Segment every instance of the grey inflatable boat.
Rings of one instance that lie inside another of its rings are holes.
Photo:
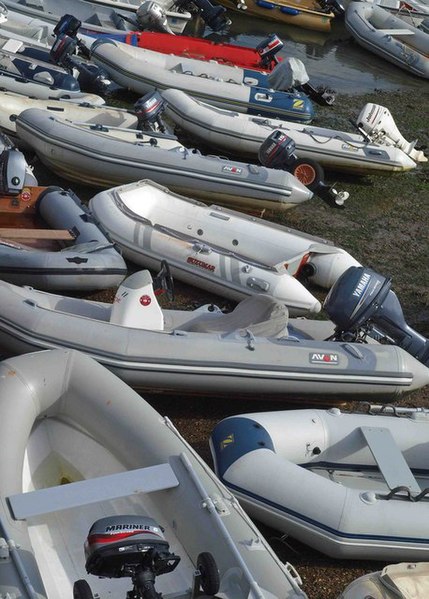
[[[0,362],[0,434],[7,450],[0,455],[0,596],[62,599],[98,597],[125,598],[134,582],[139,589],[143,586],[131,577],[139,571],[146,575],[145,589],[164,599],[194,599],[216,595],[226,599],[306,599],[297,573],[291,565],[282,563],[231,494],[173,426],[129,387],[97,363],[79,352],[54,350],[30,354]]]
[[[96,186],[109,187],[142,179],[150,179],[179,193],[200,199],[255,210],[285,210],[312,198],[313,193],[289,172],[225,159],[215,156],[205,156],[196,150],[186,148],[180,144],[175,136],[159,133],[70,121],[43,110],[32,108],[19,113],[16,120],[17,135],[36,152],[43,163],[61,176],[80,183],[84,182]]]
[[[188,394],[227,395],[232,399],[237,396],[264,397],[287,401],[303,397],[324,401],[353,400],[370,396],[383,400],[395,399],[429,383],[429,368],[399,346],[380,344],[370,338],[367,343],[331,339],[335,328],[331,321],[296,319],[288,319],[288,311],[284,304],[264,295],[256,295],[243,300],[230,314],[223,314],[213,303],[191,311],[161,309],[154,293],[152,277],[148,271],[139,271],[127,278],[118,289],[113,304],[63,296],[21,287],[0,280],[0,351],[7,355],[60,347],[82,350],[109,368],[135,388]],[[171,278],[165,274],[156,278],[167,290],[171,290]]]

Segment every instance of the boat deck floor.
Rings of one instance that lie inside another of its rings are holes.
[[[73,582],[78,579],[86,579],[94,594],[102,599],[126,597],[126,592],[132,589],[131,579],[105,579],[88,575],[85,570],[84,542],[93,523],[100,518],[117,515],[149,516],[165,528],[164,534],[170,545],[170,550],[181,557],[180,565],[171,573],[156,578],[156,590],[164,594],[183,592],[189,590],[194,568],[172,528],[171,523],[166,522],[159,507],[162,502],[159,493],[140,494],[50,513],[29,519],[29,533],[48,596],[57,599],[73,597]],[[37,425],[30,438],[25,457],[23,480],[23,492],[110,474],[127,470],[121,462],[93,439],[69,425],[49,418]]]

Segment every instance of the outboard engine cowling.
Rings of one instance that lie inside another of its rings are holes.
[[[165,106],[165,101],[157,90],[152,92],[149,92],[139,99],[134,105],[134,111],[139,120],[139,127],[143,130],[166,132],[167,128],[161,117]]]
[[[79,30],[81,26],[81,21],[72,15],[68,14],[64,14],[58,22],[55,27],[53,31],[54,35],[58,37],[64,34],[72,37],[76,37]]]
[[[131,515],[104,517],[92,525],[85,543],[86,571],[90,574],[100,577],[115,578],[130,577],[134,586],[134,592],[132,596],[150,599],[159,596],[155,590],[155,577],[173,571],[180,561],[180,557],[169,551],[169,545],[164,536],[162,528],[151,517]]]
[[[363,334],[398,345],[429,367],[429,340],[408,326],[404,318],[401,306],[396,295],[391,289],[391,280],[368,268],[360,266],[352,266],[340,277],[331,289],[324,302],[324,308],[336,327],[335,338],[343,340],[358,338]]]
[[[284,44],[276,34],[270,34],[267,39],[264,40],[259,44],[256,47],[257,52],[261,55],[261,65],[264,67],[270,67],[274,64],[278,64],[278,60],[276,55],[284,46]]]
[[[268,168],[289,170],[297,158],[295,153],[296,147],[295,141],[286,134],[277,129],[267,137],[261,145],[258,152],[259,161]]]
[[[277,65],[267,77],[269,87],[281,91],[287,91],[293,88],[297,89],[309,81],[309,77],[304,64],[300,59],[292,58],[287,58]]]
[[[327,87],[320,86],[317,88],[310,84],[309,77],[304,64],[301,60],[293,57],[289,57],[274,67],[272,71],[267,77],[268,82],[270,87],[282,91],[293,89],[303,92],[320,105],[332,105],[335,100],[335,91]]]
[[[6,195],[18,195],[22,190],[26,183],[27,171],[28,166],[25,157],[20,151],[15,148],[9,148],[2,151],[0,155],[0,193]]]
[[[147,0],[138,7],[136,14],[136,21],[139,29],[168,33],[174,35],[174,33],[168,24],[168,19],[164,8],[156,2],[151,0]]]

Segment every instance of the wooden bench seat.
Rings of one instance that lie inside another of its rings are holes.
[[[72,232],[66,229],[44,229],[22,228],[0,228],[0,238],[15,239],[41,239],[66,240],[70,241],[76,239]]]

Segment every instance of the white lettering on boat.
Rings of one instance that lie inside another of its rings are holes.
[[[315,352],[310,355],[310,363],[320,363],[332,365],[339,365],[339,355],[332,353],[319,353]]]
[[[364,273],[361,278],[353,292],[353,296],[356,297],[360,298],[363,293],[365,290],[371,278],[370,274],[366,273]]]

